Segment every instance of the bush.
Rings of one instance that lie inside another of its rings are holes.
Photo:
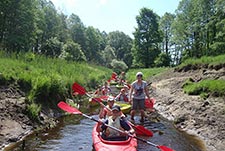
[[[30,119],[39,121],[38,117],[41,110],[41,105],[38,105],[34,103],[31,103],[31,104],[27,106],[27,109],[28,115]]]

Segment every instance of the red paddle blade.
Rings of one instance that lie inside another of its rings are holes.
[[[86,90],[81,86],[77,83],[75,82],[72,86],[72,91],[73,89],[74,93],[77,93],[81,95],[85,95],[86,94]]]
[[[111,76],[112,77],[110,78],[115,80],[117,76],[117,75],[114,71]]]
[[[136,134],[138,135],[142,135],[152,137],[153,136],[153,132],[147,129],[143,126],[140,125],[136,125],[134,126],[136,130]]]
[[[168,146],[156,146],[162,151],[176,151],[172,149],[167,147]]]
[[[77,109],[73,107],[72,107],[66,103],[62,101],[58,103],[58,107],[67,112],[74,114],[82,114],[82,112],[81,112]]]
[[[149,100],[150,99],[145,99],[145,107],[148,108],[153,108],[155,101],[156,100],[152,98]]]
[[[110,97],[105,95],[104,95],[99,97],[101,98],[99,99],[106,100]]]

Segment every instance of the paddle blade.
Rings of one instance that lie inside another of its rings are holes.
[[[136,134],[138,135],[142,135],[152,137],[153,136],[153,132],[147,129],[143,126],[139,125],[135,125],[134,128],[135,126]]]
[[[162,151],[176,151],[172,149],[167,147],[168,146],[156,146]]]
[[[114,71],[111,76],[111,80],[112,79],[116,80],[117,76],[117,75]]]
[[[86,94],[86,90],[81,86],[77,83],[75,82],[72,86],[72,91],[73,89],[74,93],[77,93],[81,95],[85,95]]]
[[[58,103],[58,107],[67,112],[74,114],[82,114],[79,110],[73,107],[72,107],[66,103],[62,101]]]
[[[100,96],[100,99],[105,100],[106,100],[110,97],[106,95],[102,95],[104,96]]]
[[[156,100],[152,98],[149,100],[150,99],[145,99],[145,107],[148,108],[153,108],[155,101]]]

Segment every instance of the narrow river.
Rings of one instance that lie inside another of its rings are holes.
[[[95,122],[84,118],[78,115],[69,115],[59,119],[60,123],[53,129],[46,131],[35,133],[27,137],[26,137],[25,141],[18,143],[4,150],[6,151],[22,151],[20,150],[29,151],[94,151],[92,144],[92,138],[91,134]],[[166,120],[162,120],[159,122],[155,122],[145,121],[144,126],[148,129],[154,131],[154,136],[150,138],[148,137],[141,137],[147,140],[158,145],[166,146],[173,149],[177,151],[205,151],[204,147],[202,143],[199,139],[194,136],[189,135],[183,132],[176,130],[171,123]],[[138,151],[160,151],[156,148],[138,140]],[[98,118],[95,114],[93,117]]]

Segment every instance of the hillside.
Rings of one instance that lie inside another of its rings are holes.
[[[152,96],[156,98],[157,102],[156,106],[155,106],[159,113],[170,120],[174,121],[176,127],[187,132],[198,136],[205,141],[207,151],[220,151],[224,150],[225,146],[225,101],[224,97],[217,98],[209,96],[207,99],[203,99],[199,96],[191,95],[193,96],[188,95],[183,92],[182,86],[186,80],[191,78],[194,81],[200,81],[204,79],[221,79],[225,80],[225,66],[221,64],[220,68],[216,67],[217,68],[188,68],[186,67],[175,73],[173,69],[159,76],[151,78],[153,82],[154,91],[152,92]]]

